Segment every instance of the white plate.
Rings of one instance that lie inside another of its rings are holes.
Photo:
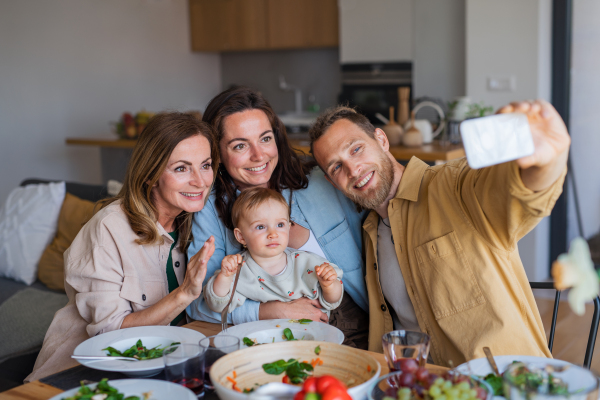
[[[155,400],[171,400],[175,399],[182,400],[197,400],[195,394],[189,389],[177,384],[171,382],[149,379],[124,379],[120,380],[114,380],[108,381],[109,385],[116,388],[127,397],[130,396],[137,396],[143,398],[141,393],[152,392],[150,399]],[[50,400],[60,400],[75,395],[81,387],[76,387],[52,397]],[[96,384],[91,384],[87,387],[95,388]]]
[[[338,344],[342,344],[344,340],[344,335],[339,329],[324,323],[314,321],[307,324],[293,323],[288,319],[275,319],[250,322],[230,327],[225,331],[220,332],[217,336],[223,334],[235,336],[239,338],[241,342],[241,348],[246,348],[242,341],[245,336],[251,339],[256,339],[257,343],[264,344],[287,341],[282,337],[284,328],[289,328],[292,332],[295,338],[299,340],[307,340],[324,341]]]
[[[505,355],[501,356],[493,356],[500,373],[503,373],[513,361],[516,361],[526,363],[541,364],[539,363],[557,366],[572,364],[562,360],[553,359],[542,357],[515,355]],[[483,376],[493,372],[486,358],[479,358],[460,365],[455,369],[464,374]]]
[[[147,348],[155,347],[160,344],[163,348],[174,342],[178,342],[186,344],[197,344],[206,336],[201,333],[191,329],[173,326],[143,326],[116,330],[93,337],[85,341],[75,348],[73,355],[94,355],[105,356],[108,352],[101,350],[110,346],[122,351],[128,349],[140,339]],[[78,360],[79,363],[87,367],[99,370],[120,372],[133,377],[146,377],[158,374],[164,367],[163,357],[154,359],[139,361],[113,360],[106,361],[88,360]]]

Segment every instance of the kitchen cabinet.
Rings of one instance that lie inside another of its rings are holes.
[[[212,51],[216,52],[254,50],[305,48],[324,47],[334,47],[338,45],[338,13],[337,0],[189,0],[192,51]]]
[[[190,0],[189,3],[192,51],[210,51],[215,52],[237,50],[254,50],[267,48],[267,0]]]
[[[268,0],[268,34],[269,48],[275,49],[317,47],[334,47],[339,45],[338,11],[337,0]]]
[[[414,7],[416,0],[339,0],[340,46],[340,63],[393,62],[400,62],[413,61],[414,23]]]

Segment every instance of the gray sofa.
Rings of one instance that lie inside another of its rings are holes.
[[[67,303],[67,296],[62,292],[49,289],[38,280],[30,286],[10,279],[0,278],[0,320],[3,326],[0,327],[1,336],[0,341],[13,342],[18,341],[26,346],[12,353],[6,353],[6,348],[0,359],[0,392],[4,391],[22,384],[24,379],[32,370],[43,341],[44,335],[52,319],[55,312]],[[105,186],[66,182],[66,192],[80,198],[94,202],[108,196],[107,190]],[[21,186],[32,184],[53,182],[48,180],[28,179],[21,183]],[[27,300],[32,303],[28,306],[18,299],[23,299],[27,293]]]

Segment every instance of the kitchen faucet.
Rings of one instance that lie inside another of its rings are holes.
[[[295,97],[295,114],[302,114],[303,110],[302,101],[302,90],[295,86],[289,85],[286,81],[283,75],[279,75],[279,88],[285,91],[294,91]]]

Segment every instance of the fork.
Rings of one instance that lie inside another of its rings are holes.
[[[243,262],[238,264],[238,268],[234,282],[233,288],[231,292],[231,296],[227,304],[221,313],[221,323],[222,331],[226,331],[228,327],[227,317],[228,315],[228,310],[231,303],[235,294],[236,289],[240,274],[243,263]]]
[[[140,361],[140,360],[132,357],[110,356],[100,356],[76,355],[72,355],[71,358],[76,359],[102,361],[117,360],[136,361]]]

